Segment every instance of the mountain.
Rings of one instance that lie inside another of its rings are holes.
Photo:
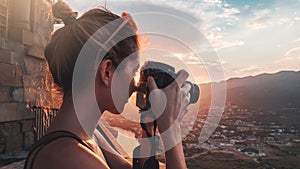
[[[283,71],[273,74],[261,74],[256,76],[252,76],[241,78],[233,78],[226,81],[227,89],[227,98],[225,102],[245,107],[246,108],[256,108],[272,110],[281,110],[284,108],[300,108],[300,71]],[[208,104],[210,97],[210,93],[212,84],[215,88],[220,88],[222,82],[217,83],[200,84],[202,94],[200,99],[205,103],[203,104]]]

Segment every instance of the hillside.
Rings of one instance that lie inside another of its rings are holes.
[[[260,75],[241,78],[233,78],[226,81],[227,89],[227,97],[226,102],[229,103],[234,104],[245,107],[254,108],[266,109],[273,110],[280,110],[284,108],[300,108],[300,71],[297,72],[293,71],[283,71],[273,74],[262,74]],[[201,98],[204,103],[202,104],[207,104],[210,99],[210,92],[212,84],[203,84],[199,86],[201,87],[202,94]],[[220,86],[220,83],[213,83],[213,85],[217,87]]]

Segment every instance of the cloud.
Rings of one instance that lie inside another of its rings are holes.
[[[239,40],[233,40],[233,42],[229,42],[225,41],[223,37],[223,33],[226,28],[225,27],[221,27],[218,25],[234,25],[239,19],[238,14],[242,13],[238,8],[234,8],[228,3],[224,1],[218,0],[202,0],[198,1],[190,0],[166,0],[162,1],[154,0],[142,0],[142,2],[146,2],[160,6],[167,6],[174,9],[184,12],[188,13],[198,19],[202,23],[197,25],[196,25],[204,34],[207,38],[217,50],[223,48],[231,47],[241,45],[244,43]]]
[[[223,28],[217,27],[212,29],[211,30],[211,31],[206,34],[206,36],[210,41],[212,44],[213,48],[217,50],[217,51],[222,49],[237,46],[241,46],[245,44],[244,41],[238,40],[230,40],[232,41],[226,40],[224,38],[224,33],[222,33]]]
[[[213,46],[219,48],[232,47],[236,45],[242,45],[238,40],[234,40],[233,39],[234,43],[230,43],[223,39],[224,35],[225,27],[235,25],[239,19],[238,14],[242,13],[238,10],[240,9],[232,7],[230,3],[220,0],[156,0],[127,0],[126,3],[118,0],[109,0],[107,4],[108,9],[114,9],[113,12],[121,12],[124,10],[128,10],[135,13],[138,12],[164,12],[179,16],[189,21],[199,28],[207,38],[211,42]],[[81,13],[95,7],[105,5],[105,1],[97,1],[91,0],[87,1],[77,0],[64,0],[71,5],[73,8]],[[224,25],[222,29],[218,30],[214,29],[216,27],[220,27],[220,25]]]
[[[166,55],[169,57],[175,57],[177,58],[186,64],[193,65],[199,65],[203,64],[200,58],[198,57],[193,53],[174,53],[171,55]]]
[[[255,65],[251,65],[248,67],[244,68],[239,71],[241,74],[258,74],[262,72],[262,67],[261,67],[257,64],[253,64]]]
[[[249,28],[256,29],[262,29],[271,26],[277,25],[281,25],[290,21],[291,21],[291,19],[286,17],[282,17],[274,16],[276,14],[274,14],[268,9],[265,9],[256,11],[253,12],[254,18],[251,18],[248,22],[247,20],[246,24]]]
[[[244,45],[244,42],[239,40],[234,40],[236,41],[219,41],[218,43],[214,43],[213,46],[214,48],[218,50],[222,49],[236,46],[240,46]]]
[[[217,17],[222,18],[228,19],[230,21],[235,21],[240,19],[235,15],[241,13],[239,9],[235,8],[223,8],[223,12],[217,15]]]
[[[299,42],[300,42],[300,37],[292,41],[292,43]]]
[[[242,77],[251,75],[253,76],[264,73],[275,73],[282,70],[288,70],[292,71],[296,70],[300,70],[300,47],[295,47],[285,52],[285,54],[273,61],[269,62],[265,64],[254,64],[247,66],[241,66],[233,65],[232,63],[228,63],[224,64],[224,66],[225,74],[229,76],[230,77]]]
[[[297,48],[290,49],[290,50],[286,52],[285,57],[291,59],[300,59],[300,47],[295,47]]]

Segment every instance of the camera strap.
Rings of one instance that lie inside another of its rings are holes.
[[[149,159],[144,163],[143,168],[138,158],[134,158],[133,163],[133,168],[136,169],[159,169],[159,163],[155,156],[158,150],[159,146],[159,136],[156,135],[157,126],[157,122],[155,119],[153,122],[153,137],[152,135],[148,130],[146,126],[146,123],[142,120],[144,119],[143,114],[142,112],[141,115],[141,119],[140,123],[141,127],[146,133],[148,139],[151,144],[151,151]],[[140,147],[141,146],[139,146],[135,148],[134,153],[138,153],[139,155]],[[152,115],[154,119],[154,115],[152,113]],[[137,154],[133,155],[136,156],[137,156]]]

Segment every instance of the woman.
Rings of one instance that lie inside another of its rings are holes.
[[[117,74],[121,77],[133,77],[139,66],[139,59],[137,55],[131,59],[126,60],[123,68],[116,70],[119,64],[131,54],[138,51],[138,38],[136,34],[136,27],[130,15],[123,13],[121,17],[106,10],[96,9],[91,10],[83,14],[80,18],[76,19],[77,14],[66,4],[61,1],[53,5],[53,13],[54,17],[59,18],[65,23],[64,27],[56,31],[53,35],[45,50],[45,55],[55,83],[64,94],[63,101],[60,111],[53,121],[46,134],[34,147],[28,157],[25,167],[35,169],[41,168],[45,169],[52,168],[76,168],[80,169],[107,168],[132,168],[132,165],[122,157],[98,146],[93,139],[93,133],[86,132],[82,127],[75,111],[72,96],[72,80],[75,63],[84,45],[95,32],[107,24],[113,21],[122,18],[131,20],[125,24],[119,23],[118,30],[107,30],[101,34],[104,40],[108,40],[116,34],[133,34],[133,35],[119,42],[111,48],[102,60],[97,68],[95,82],[95,93],[98,106],[101,112],[107,111],[116,114],[121,114],[122,108],[117,108],[114,103],[111,89],[112,87],[113,75]],[[166,164],[167,168],[186,168],[184,156],[181,142],[176,142],[180,137],[180,125],[176,122],[176,118],[186,111],[188,94],[187,94],[191,86],[184,84],[189,74],[185,71],[180,71],[176,80],[171,84],[162,90],[166,95],[168,102],[163,112],[157,119],[157,123],[159,132],[163,132],[169,129],[173,125],[172,129],[168,138],[161,138],[164,144],[172,142],[179,143],[165,152]],[[89,120],[88,128],[95,129],[98,120],[92,112],[84,112],[85,118]],[[149,76],[147,84],[151,91],[158,91],[156,84],[153,78]],[[98,140],[105,147],[110,147],[104,139],[98,136]],[[124,107],[128,98],[121,97],[121,107]],[[144,158],[140,161],[142,165],[148,158]],[[146,149],[147,145],[142,145],[142,149]],[[130,95],[134,88],[130,88]],[[153,96],[159,99],[159,95]]]

